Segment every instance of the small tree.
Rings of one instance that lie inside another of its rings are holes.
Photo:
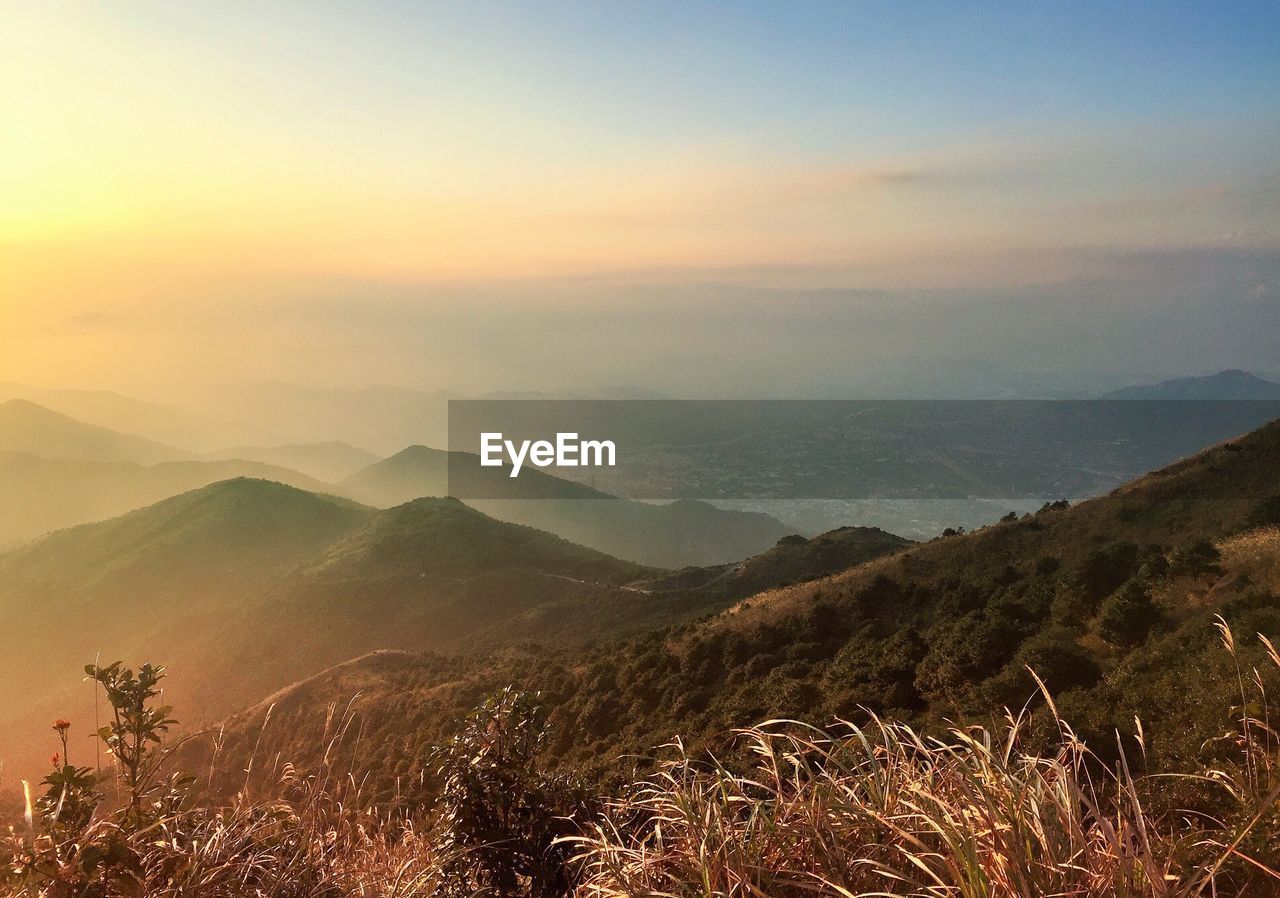
[[[1137,578],[1128,581],[1102,604],[1097,631],[1104,640],[1118,646],[1130,647],[1142,642],[1161,617],[1159,606],[1154,602],[1145,584]]]
[[[143,797],[158,775],[163,756],[159,749],[163,737],[176,721],[170,716],[170,706],[153,706],[148,704],[161,693],[157,686],[165,674],[165,668],[145,663],[136,673],[118,661],[106,667],[94,664],[86,665],[85,670],[103,689],[113,714],[113,720],[98,730],[97,734],[122,768],[129,795],[127,814],[136,817],[141,811]]]
[[[489,894],[506,898],[525,896],[544,898],[568,893],[568,850],[556,840],[574,831],[568,818],[582,803],[581,791],[566,780],[548,777],[537,770],[535,760],[548,732],[535,694],[516,692],[509,688],[485,701],[469,718],[455,737],[437,752],[438,772],[443,781],[439,804],[447,848],[455,853],[447,871],[447,894],[461,896]]]
[[[1175,552],[1171,565],[1172,573],[1193,576],[1204,574],[1221,574],[1221,553],[1213,544],[1206,540],[1200,540]]]

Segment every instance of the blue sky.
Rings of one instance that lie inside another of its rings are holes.
[[[0,96],[9,132],[0,140],[0,243],[11,274],[0,306],[0,378],[67,381],[129,371],[134,382],[152,379],[152,368],[135,368],[138,346],[153,338],[158,327],[173,358],[146,357],[153,367],[212,364],[191,349],[210,318],[234,309],[234,320],[277,321],[318,302],[350,305],[339,318],[408,314],[459,321],[457,309],[484,305],[486,322],[508,315],[559,321],[584,308],[657,307],[636,285],[660,294],[668,287],[728,303],[734,291],[883,290],[883,295],[1005,295],[1078,283],[1077,303],[1105,293],[1125,297],[1124,310],[1170,303],[1191,259],[1216,259],[1202,269],[1210,302],[1274,296],[1271,267],[1223,260],[1270,258],[1280,245],[1280,3],[51,3],[13,10],[0,47]],[[360,350],[380,363],[356,362],[343,377],[439,381],[442,370],[405,362],[387,369],[374,342]],[[481,367],[459,342],[450,371]],[[108,335],[82,321],[117,322]],[[146,322],[151,338],[123,323]]]

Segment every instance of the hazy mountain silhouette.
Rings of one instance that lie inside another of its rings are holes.
[[[379,385],[360,388],[325,388],[275,381],[218,389],[202,400],[202,408],[212,417],[239,417],[258,422],[268,422],[272,431],[283,435],[278,442],[309,443],[335,440],[369,448],[379,453],[390,453],[412,443],[446,444],[448,399],[458,396],[445,391],[427,391]]]
[[[536,527],[615,556],[664,567],[680,567],[733,561],[762,552],[795,530],[763,513],[722,510],[701,501],[683,501],[657,505],[615,498],[587,486],[527,468],[515,479],[496,469],[482,469],[495,472],[483,494],[498,498],[468,499],[466,503],[495,518]],[[420,497],[449,493],[449,452],[418,445],[410,447],[340,482],[344,492],[370,504],[385,506]]]
[[[215,450],[228,445],[282,442],[270,430],[239,421],[208,418],[172,406],[146,401],[104,390],[51,389],[7,382],[0,384],[0,402],[16,399],[26,400],[86,423],[140,436],[195,452]]]
[[[1211,375],[1178,378],[1147,385],[1138,385],[1112,391],[1103,395],[1103,399],[1151,400],[1280,400],[1280,384],[1260,378],[1248,372],[1231,368]]]
[[[205,458],[216,460],[241,459],[290,469],[328,483],[335,483],[377,462],[380,457],[373,453],[349,444],[337,441],[271,446],[236,446],[204,454]]]
[[[14,399],[0,403],[0,451],[23,452],[50,458],[102,461],[126,461],[146,464],[188,458],[190,454],[178,448],[136,436],[82,422],[26,400]]]
[[[282,467],[237,459],[222,461],[176,461],[145,465],[129,461],[96,461],[45,458],[28,453],[0,452],[0,494],[7,500],[0,507],[0,549],[63,528],[106,519],[215,482],[236,477],[252,477],[276,481],[312,491],[331,492],[334,488],[319,480]]]

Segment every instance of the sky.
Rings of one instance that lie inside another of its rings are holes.
[[[1280,372],[1280,354],[1265,330],[1280,321],[1280,5],[1273,3],[370,3],[178,4],[140,1],[122,4],[48,2],[8,8],[0,57],[0,381],[115,389],[172,400],[188,385],[278,379],[329,386],[380,383],[469,391],[633,384],[681,393],[835,393],[900,371],[998,365],[1070,378],[1101,369],[1118,378],[1244,367]]]

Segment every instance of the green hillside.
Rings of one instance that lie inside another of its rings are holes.
[[[846,526],[809,538],[796,535],[785,536],[769,550],[738,563],[706,567],[690,567],[642,584],[646,588],[656,591],[673,590],[689,590],[720,595],[732,599],[741,599],[766,590],[817,579],[911,546],[912,541],[873,527]]]
[[[0,636],[8,671],[0,697],[0,721],[22,714],[45,715],[52,702],[76,688],[78,666],[100,654],[127,658],[152,651],[181,661],[202,644],[217,646],[230,621],[270,595],[271,586],[376,513],[372,510],[338,498],[313,494],[269,481],[238,479],[214,484],[104,522],[61,531],[0,558],[0,611],[10,623]],[[186,677],[195,680],[199,672],[188,671]]]
[[[39,734],[34,723],[55,712],[85,714],[88,695],[76,673],[88,658],[152,659],[172,667],[169,697],[206,721],[264,694],[352,656],[380,648],[456,651],[519,643],[577,645],[639,632],[724,608],[730,598],[715,591],[651,590],[629,584],[663,577],[665,572],[616,559],[533,528],[497,521],[453,499],[420,499],[384,511],[269,481],[240,478],[197,489],[113,519],[61,531],[0,557],[0,612],[12,623],[0,636],[9,674],[0,690],[0,732]],[[0,757],[19,760],[30,755],[21,739],[5,740]]]
[[[486,657],[352,662],[294,688],[289,726],[264,733],[264,749],[304,762],[327,699],[362,693],[357,709],[377,768],[411,776],[422,773],[423,746],[441,737],[483,696],[508,684],[539,692],[552,715],[551,761],[606,770],[681,733],[691,746],[725,750],[728,729],[777,716],[820,722],[833,717],[864,718],[867,709],[934,729],[953,719],[988,722],[1039,698],[1030,667],[1049,685],[1064,716],[1103,758],[1114,753],[1116,732],[1132,733],[1135,715],[1144,722],[1144,754],[1152,769],[1198,769],[1213,763],[1238,684],[1236,669],[1218,642],[1213,615],[1222,614],[1240,636],[1239,654],[1246,671],[1254,662],[1271,679],[1252,633],[1280,639],[1280,425],[1275,423],[1075,507],[1053,507],[977,531],[916,545],[817,581],[762,592],[709,619],[570,654],[506,650]],[[229,743],[243,745],[262,723],[262,708],[234,720]]]

